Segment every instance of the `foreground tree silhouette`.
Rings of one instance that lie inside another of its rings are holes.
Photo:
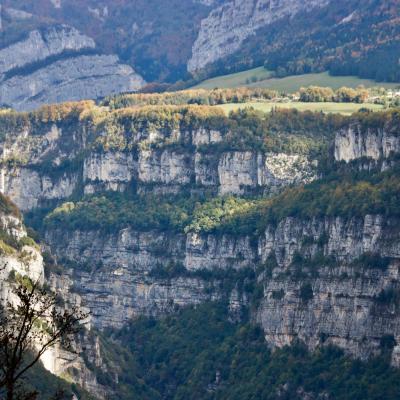
[[[25,373],[34,366],[48,349],[58,344],[67,349],[71,349],[71,339],[79,330],[81,326],[80,322],[87,318],[88,314],[82,312],[76,307],[66,310],[58,310],[56,296],[43,289],[38,282],[33,282],[28,278],[19,277],[13,284],[13,299],[7,302],[6,306],[0,309],[0,397],[9,400],[32,400],[37,398],[37,392],[24,392],[22,379]]]

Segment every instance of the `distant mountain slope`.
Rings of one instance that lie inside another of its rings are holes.
[[[210,59],[207,67],[209,74],[234,71],[265,64],[268,69],[276,70],[278,76],[316,72],[328,70],[333,74],[342,75],[352,75],[384,81],[400,82],[399,58],[400,54],[400,4],[398,0],[370,0],[366,1],[354,0],[340,1],[331,2],[325,7],[315,7],[310,10],[303,8],[294,16],[288,15],[264,25],[247,37],[239,48],[222,58],[214,57],[214,63]],[[201,48],[198,49],[197,58],[201,58]],[[205,36],[204,32],[199,34]]]
[[[200,32],[193,47],[193,53],[188,65],[188,69],[193,72],[200,70],[209,64],[225,57],[241,49],[244,40],[254,35],[257,30],[263,27],[271,24],[286,17],[293,17],[300,12],[307,11],[313,11],[328,4],[330,0],[310,0],[306,2],[299,0],[236,0],[229,1],[220,7],[213,10],[207,18],[202,21]]]
[[[221,0],[74,0],[3,0],[5,5],[39,16],[40,24],[49,19],[74,26],[95,40],[100,50],[107,53],[116,53],[126,63],[131,65],[148,81],[160,80],[175,81],[187,75],[187,62],[191,56],[191,48],[197,36],[201,20],[207,16],[211,10],[219,4]]]
[[[144,80],[134,72],[131,66],[120,64],[118,57],[114,55],[98,54],[94,40],[82,34],[74,28],[64,25],[52,25],[48,27],[35,29],[19,37],[17,41],[0,49],[0,104],[12,107],[18,110],[28,110],[36,108],[43,104],[59,102],[70,100],[94,99],[123,91],[132,91],[140,89],[144,84]],[[31,18],[22,14],[23,18]]]
[[[76,28],[81,36],[94,43],[83,47],[85,51],[94,47],[101,54],[115,54],[125,64],[130,66],[148,81],[174,82],[192,78],[205,78],[265,65],[279,76],[328,71],[335,75],[354,75],[381,81],[400,82],[400,5],[398,0],[313,0],[305,2],[298,0],[161,0],[3,0],[0,10],[0,49],[24,40],[37,30],[47,29],[51,26],[67,25]],[[117,86],[118,90],[132,90],[132,85],[125,83]],[[133,88],[141,87],[138,81]],[[111,75],[120,74],[114,70]],[[58,99],[58,95],[50,98]]]

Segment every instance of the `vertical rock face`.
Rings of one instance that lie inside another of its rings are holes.
[[[34,282],[51,284],[51,282],[46,282],[45,275],[43,258],[41,253],[37,246],[28,244],[21,244],[22,239],[27,243],[31,242],[27,238],[27,233],[23,224],[20,218],[2,211],[0,215],[1,250],[0,259],[0,308],[9,303],[17,305],[19,300],[12,290],[12,282],[16,274],[29,277]],[[93,339],[85,338],[85,343],[74,342],[75,352],[68,351],[64,349],[59,345],[49,348],[42,356],[41,361],[44,367],[52,373],[58,376],[68,376],[73,371],[79,371],[79,377],[75,377],[77,382],[83,387],[88,390],[99,398],[103,398],[104,391],[101,386],[97,382],[93,373],[86,367],[85,362],[81,356],[83,344],[87,346],[85,353],[91,358],[93,351]],[[63,297],[68,303],[75,305],[77,298],[73,294]],[[15,248],[5,244],[5,236],[7,236],[15,242],[20,244]],[[4,202],[3,197],[0,201]],[[61,291],[56,293],[60,295]]]
[[[3,250],[0,259],[0,284],[2,296],[0,298],[3,301],[10,298],[9,290],[10,290],[7,280],[10,273],[13,271],[22,275],[26,275],[35,280],[43,280],[43,260],[41,254],[35,247],[29,246],[23,246],[20,252],[25,252],[26,256],[25,260],[19,255],[17,251],[10,251],[6,253]],[[22,224],[20,219],[9,215],[0,215],[0,230],[18,241],[27,236],[25,229]]]
[[[306,11],[316,7],[326,6],[330,0],[313,0],[305,2],[298,0],[281,0],[277,1],[265,0],[231,0],[213,10],[207,18],[202,21],[200,31],[192,49],[192,57],[188,63],[188,71],[193,72],[203,69],[207,64],[212,63],[238,50],[245,39],[255,33],[257,29],[270,24],[284,17],[296,15],[299,11]]]
[[[258,154],[257,158],[258,170],[258,185],[264,187],[271,187],[271,188],[283,186],[290,184],[308,183],[315,179],[315,163],[311,163],[306,156],[281,153],[268,153],[264,154]]]
[[[223,139],[222,133],[216,130],[211,130],[200,128],[201,129],[194,130],[192,136],[192,142],[195,146],[206,145],[217,143],[221,142]]]
[[[66,271],[61,279],[54,276],[53,285],[67,296],[74,291],[92,311],[91,319],[97,328],[120,327],[134,317],[140,315],[159,315],[172,311],[176,307],[199,303],[219,296],[217,290],[206,290],[211,284],[201,279],[184,275],[168,278],[156,275],[158,268],[164,269],[169,265],[183,265],[185,258],[185,235],[157,232],[140,232],[129,229],[124,229],[118,232],[106,234],[95,231],[76,231],[69,233],[62,231],[49,231],[46,237],[47,242],[56,256],[65,261],[74,263],[76,267]]]
[[[231,193],[238,194],[243,194],[248,189],[260,188],[268,192],[276,191],[281,186],[285,186],[293,183],[308,182],[314,179],[313,169],[306,157],[295,155],[269,153],[265,154],[247,151],[249,152],[234,152],[224,153],[220,159],[218,165],[219,185],[219,191],[222,195]]]
[[[107,234],[93,231],[74,231],[67,234],[62,231],[47,231],[46,241],[60,260],[76,263],[62,278],[55,279],[57,290],[75,293],[92,311],[93,323],[100,328],[121,326],[132,317],[139,315],[158,315],[172,311],[175,307],[193,304],[220,297],[216,282],[192,274],[199,271],[236,270],[261,265],[274,258],[276,262],[267,276],[260,275],[259,280],[264,286],[264,294],[255,316],[263,328],[267,342],[272,346],[284,346],[300,338],[311,348],[327,343],[335,344],[357,357],[366,358],[379,352],[382,337],[390,335],[400,344],[400,309],[392,302],[386,303],[383,293],[397,293],[400,289],[400,234],[398,221],[377,215],[368,215],[363,219],[324,218],[309,220],[286,218],[276,226],[268,226],[262,236],[255,240],[247,236],[240,236],[190,233],[186,235],[157,232],[140,232],[129,229]],[[165,269],[168,264],[180,265],[178,275],[168,278],[156,275],[159,267]],[[376,264],[376,259],[385,260],[385,265]]]
[[[59,177],[51,177],[30,169],[22,167],[23,168],[15,168],[5,169],[1,170],[3,183],[1,190],[14,200],[18,207],[22,210],[29,210],[39,206],[41,200],[56,200],[66,198],[72,195],[77,185],[78,177],[73,174],[64,174]]]
[[[315,166],[306,156],[280,153],[264,153],[256,151],[221,151],[212,146],[224,141],[223,134],[218,131],[201,128],[190,131],[176,130],[169,134],[159,130],[136,133],[134,150],[99,150],[91,140],[91,132],[81,126],[58,123],[44,125],[40,133],[33,132],[30,128],[23,129],[8,136],[0,145],[3,163],[0,176],[0,190],[11,198],[24,211],[40,206],[49,200],[58,200],[67,199],[76,191],[83,190],[86,195],[106,190],[123,192],[127,190],[153,190],[159,192],[177,192],[183,187],[195,189],[209,188],[221,194],[273,193],[283,187],[294,183],[309,182],[315,178]],[[170,145],[169,140],[179,141],[180,146],[176,147]]]
[[[201,235],[194,233],[187,234],[184,264],[187,270],[205,270],[203,269],[213,270],[224,269],[222,270],[237,269],[248,267],[254,267],[257,257],[256,250],[252,244],[250,237],[246,236],[242,237],[238,237],[227,235],[218,236],[214,235]]]
[[[355,219],[345,220],[340,218],[303,221],[290,218],[281,221],[277,227],[267,227],[264,238],[259,240],[259,255],[262,260],[267,260],[273,256],[278,264],[272,271],[272,277],[264,281],[264,297],[257,312],[257,317],[264,329],[266,339],[271,345],[280,347],[291,343],[297,339],[301,339],[311,348],[324,343],[336,344],[357,357],[365,358],[379,352],[380,340],[384,335],[394,335],[396,342],[400,344],[400,310],[391,302],[387,303],[383,300],[382,293],[397,292],[400,288],[399,273],[400,269],[400,234],[397,221],[379,216],[368,215],[363,219]],[[365,257],[373,256],[388,260],[384,267],[369,265]],[[299,268],[298,254],[306,259]],[[312,273],[312,268],[316,268],[317,273]]]
[[[91,153],[88,158],[85,159],[83,167],[83,180],[85,184],[84,192],[88,194],[101,190],[124,191],[127,187],[127,185],[132,179],[137,178],[137,163],[132,154],[128,154],[120,152],[116,152],[114,153]]]
[[[258,311],[258,319],[264,329],[266,341],[271,345],[280,347],[291,344],[294,340],[299,339],[305,342],[309,348],[313,349],[322,344],[334,344],[344,349],[349,353],[357,357],[365,359],[380,352],[380,339],[386,335],[393,335],[397,343],[399,339],[399,315],[397,310],[376,300],[384,290],[398,290],[399,265],[397,261],[385,272],[368,271],[357,278],[355,270],[343,267],[333,269],[325,268],[320,270],[320,277],[310,280],[310,287],[312,291],[312,299],[302,299],[301,294],[304,286],[296,279],[273,279],[264,288],[264,298]]]
[[[276,258],[278,265],[284,268],[288,267],[292,262],[295,254],[304,254],[310,256],[314,255],[318,249],[317,242],[324,241],[324,256],[333,256],[341,262],[349,263],[364,254],[377,252],[383,256],[397,258],[399,254],[400,245],[397,241],[398,229],[391,230],[396,221],[389,221],[379,216],[368,215],[363,219],[353,219],[347,220],[340,217],[336,218],[314,219],[306,222],[292,218],[283,219],[276,228],[272,226],[268,226],[263,237],[259,240],[259,255],[264,262],[272,253]],[[312,246],[303,246],[304,238],[312,242]]]
[[[95,55],[86,55],[57,61],[26,76],[15,76],[0,83],[0,103],[13,106],[16,110],[32,110],[44,104],[55,103],[85,99],[96,99],[126,91],[136,91],[144,85],[143,79],[136,74],[130,66],[119,64],[117,56]]]
[[[179,153],[167,149],[163,151],[154,150],[141,150],[139,157],[139,178],[140,182],[149,183],[174,184],[183,185],[191,183],[193,174],[192,154]]]
[[[218,169],[218,158],[213,155],[197,152],[196,151],[194,162],[194,169],[196,184],[205,187],[218,187],[219,182]]]
[[[51,286],[72,302],[88,306],[92,312],[92,322],[96,328],[120,327],[137,315],[161,315],[180,307],[226,296],[235,315],[239,313],[241,302],[249,300],[235,289],[224,292],[222,276],[246,275],[249,269],[257,272],[257,283],[263,286],[264,294],[253,314],[264,329],[267,342],[272,346],[282,346],[301,338],[311,349],[323,343],[334,343],[357,357],[365,358],[379,351],[381,340],[391,334],[396,344],[400,343],[400,311],[397,301],[400,291],[400,234],[398,218],[388,215],[368,215],[361,217],[283,218],[266,227],[262,233],[254,228],[254,235],[226,233],[222,230],[201,233],[153,230],[128,224],[101,230],[46,225],[45,241],[59,265],[66,266],[62,275],[51,274]],[[92,130],[91,125],[81,122],[45,124],[34,133],[29,126],[7,136],[1,144],[3,159],[2,190],[26,210],[45,204],[52,199],[63,200],[76,193],[80,195],[104,191],[155,190],[167,192],[172,187],[178,194],[180,190],[226,194],[256,194],[273,192],[286,185],[312,181],[316,175],[314,162],[301,154],[263,152],[250,147],[240,151],[234,150],[224,133],[203,127],[190,130],[186,127],[131,129],[122,139],[129,144],[113,147],[100,145],[107,134],[106,129]],[[380,161],[399,150],[397,132],[389,127],[367,130],[351,125],[336,135],[334,149],[336,161],[369,157]],[[393,364],[399,361],[400,345],[396,345],[393,354]],[[120,143],[119,130],[111,138]]]
[[[243,194],[244,187],[251,187],[257,185],[257,166],[256,155],[252,152],[233,152],[231,153],[225,153],[220,160],[218,166],[218,172],[220,184],[220,194],[235,193]]]
[[[44,104],[61,102],[68,100],[95,99],[116,93],[127,91],[135,91],[141,88],[145,82],[130,66],[121,64],[117,56],[93,54],[96,46],[93,40],[73,28],[63,25],[57,25],[41,30],[30,31],[25,38],[0,50],[0,105],[7,105],[19,110],[31,110]]]
[[[378,160],[382,158],[386,158],[390,156],[390,154],[396,154],[400,152],[400,136],[399,132],[392,132],[387,129],[368,129],[364,133],[361,126],[356,124],[352,125],[343,129],[337,133],[335,143],[335,157],[336,161],[343,161],[347,162],[364,157],[370,158],[374,160]]]

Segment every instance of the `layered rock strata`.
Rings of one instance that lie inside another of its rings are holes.
[[[34,134],[28,129],[10,136],[0,146],[3,156],[3,166],[0,173],[0,191],[8,195],[23,210],[30,210],[50,200],[61,200],[67,198],[80,189],[87,195],[104,190],[123,191],[134,188],[139,191],[154,190],[162,193],[177,192],[183,188],[196,188],[211,189],[220,194],[273,193],[288,185],[309,182],[315,178],[315,163],[304,155],[253,151],[215,151],[213,144],[224,141],[222,133],[203,128],[177,133],[187,144],[177,150],[167,145],[154,147],[151,142],[161,139],[166,141],[170,138],[161,132],[151,132],[142,135],[137,139],[138,149],[130,151],[99,150],[90,145],[87,131],[53,124],[47,127],[42,134]]]

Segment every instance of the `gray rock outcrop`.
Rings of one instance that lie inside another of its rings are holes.
[[[364,133],[361,126],[357,124],[353,124],[348,127],[342,129],[336,134],[335,145],[335,157],[336,161],[343,161],[347,162],[365,157],[376,161],[380,159],[388,158],[392,154],[398,154],[400,151],[400,136],[399,132],[393,132],[387,129],[367,129]]]
[[[45,59],[51,56],[59,55],[67,51],[79,51],[85,49],[95,49],[95,44],[94,40],[82,34],[74,28],[66,26],[56,26],[42,31],[36,30],[29,32],[27,38],[23,39],[0,50],[0,78],[2,78],[4,73]]]
[[[179,307],[196,304],[219,297],[218,290],[205,290],[212,288],[212,284],[198,277],[179,276],[168,278],[157,275],[157,268],[165,269],[171,263],[183,265],[185,257],[185,235],[157,232],[142,232],[129,229],[124,229],[114,233],[108,233],[92,231],[76,231],[68,233],[62,230],[48,232],[46,240],[55,256],[62,262],[74,263],[76,267],[72,267],[63,274],[62,278],[54,276],[53,286],[67,297],[74,293],[78,294],[82,302],[92,310],[91,318],[96,327],[102,329],[109,327],[121,327],[134,317],[141,315],[162,315]]]
[[[66,199],[82,185],[85,194],[92,194],[103,190],[124,191],[136,186],[138,191],[152,190],[161,193],[176,192],[183,188],[209,188],[222,195],[250,193],[273,193],[288,185],[309,182],[315,179],[315,164],[304,155],[277,153],[264,153],[260,151],[214,151],[212,147],[208,154],[206,148],[224,140],[222,133],[202,128],[186,131],[175,131],[171,134],[189,144],[176,150],[162,143],[171,139],[164,131],[153,131],[148,134],[142,133],[134,140],[139,149],[131,151],[104,150],[100,151],[89,142],[90,133],[83,131],[78,127],[65,126],[61,123],[47,126],[45,131],[40,134],[33,134],[28,129],[17,132],[0,144],[3,164],[0,173],[0,191],[6,194],[23,210],[28,210],[39,206],[48,200]],[[74,170],[62,169],[62,164],[75,162],[76,166]],[[48,161],[51,156],[53,168],[42,168]],[[157,141],[157,147],[152,146],[152,141]],[[79,157],[85,152],[84,160]]]
[[[120,63],[118,57],[113,55],[90,54],[95,52],[95,43],[92,39],[80,33],[76,29],[63,25],[56,25],[42,31],[36,30],[29,32],[27,37],[0,50],[0,104],[8,106],[18,110],[31,110],[46,104],[85,99],[95,99],[122,92],[139,90],[144,84],[144,80],[129,66]]]
[[[368,215],[363,219],[354,219],[346,220],[341,218],[303,221],[290,218],[281,221],[277,227],[267,227],[264,238],[259,240],[259,255],[264,261],[273,256],[278,264],[271,272],[271,277],[264,280],[264,297],[257,312],[257,318],[263,327],[267,342],[274,346],[280,347],[289,344],[298,339],[304,341],[311,349],[323,344],[333,344],[360,358],[367,358],[380,352],[380,339],[386,335],[393,335],[398,344],[400,337],[399,310],[391,301],[385,302],[383,293],[397,293],[399,289],[400,248],[398,222],[375,215]],[[387,260],[385,266],[367,264],[368,257],[376,257]],[[305,258],[300,271],[295,259],[296,254]],[[310,296],[305,297],[302,293],[305,284],[309,285]]]
[[[92,229],[88,226],[79,228],[48,225],[45,232],[45,242],[58,264],[64,266],[63,274],[51,273],[51,286],[72,302],[88,306],[92,312],[92,322],[96,328],[120,327],[138,315],[163,315],[182,307],[228,296],[230,306],[235,316],[248,299],[232,285],[228,294],[221,290],[221,276],[231,276],[251,270],[257,273],[256,282],[262,289],[262,296],[252,315],[263,327],[266,340],[271,346],[284,346],[299,338],[311,348],[328,343],[337,345],[356,357],[366,358],[379,352],[382,338],[390,336],[396,344],[392,356],[394,366],[400,363],[400,310],[397,303],[400,289],[400,226],[397,216],[372,214],[361,217],[323,217],[305,218],[283,217],[275,223],[254,230],[252,235],[221,231],[201,232],[165,231],[128,226]],[[154,191],[161,194],[179,190],[207,191],[211,189],[213,194],[248,194],[271,193],[287,185],[312,181],[316,174],[313,161],[300,154],[273,153],[250,149],[240,151],[229,149],[224,133],[202,126],[191,129],[178,125],[170,129],[153,128],[131,129],[128,138],[115,129],[112,138],[121,147],[101,146],[99,140],[107,136],[106,127],[93,132],[84,121],[72,122],[43,123],[39,131],[27,126],[7,135],[1,144],[2,160],[1,191],[11,197],[22,209],[27,210],[46,204],[51,198],[60,201],[78,193],[82,195],[105,191]],[[381,161],[399,151],[397,132],[389,127],[366,130],[352,124],[338,133],[332,147],[337,161],[358,159],[366,156]]]
[[[119,327],[136,315],[162,315],[178,307],[218,298],[220,294],[217,281],[190,274],[197,271],[236,270],[262,265],[272,258],[277,262],[266,275],[262,273],[258,278],[264,289],[264,295],[254,315],[264,329],[266,341],[273,347],[287,345],[300,338],[311,348],[324,344],[335,344],[358,358],[379,354],[381,337],[392,335],[398,344],[400,340],[400,311],[393,303],[381,301],[382,294],[400,291],[400,233],[397,222],[378,215],[368,215],[363,219],[330,218],[307,220],[288,218],[283,220],[276,226],[269,226],[256,242],[247,236],[241,236],[187,233],[187,235],[155,232],[141,232],[127,229],[105,235],[94,231],[74,231],[70,233],[50,229],[45,239],[59,259],[75,263],[57,285],[62,291],[78,293],[83,304],[87,304],[93,311],[93,322],[98,328]],[[156,276],[158,268],[164,269],[170,262],[181,266],[180,275],[169,278]],[[368,256],[388,261],[386,266],[368,265]],[[312,290],[312,297],[303,299],[302,289],[306,283]],[[298,255],[304,260],[302,266],[296,265]],[[394,357],[395,364],[399,361]]]

